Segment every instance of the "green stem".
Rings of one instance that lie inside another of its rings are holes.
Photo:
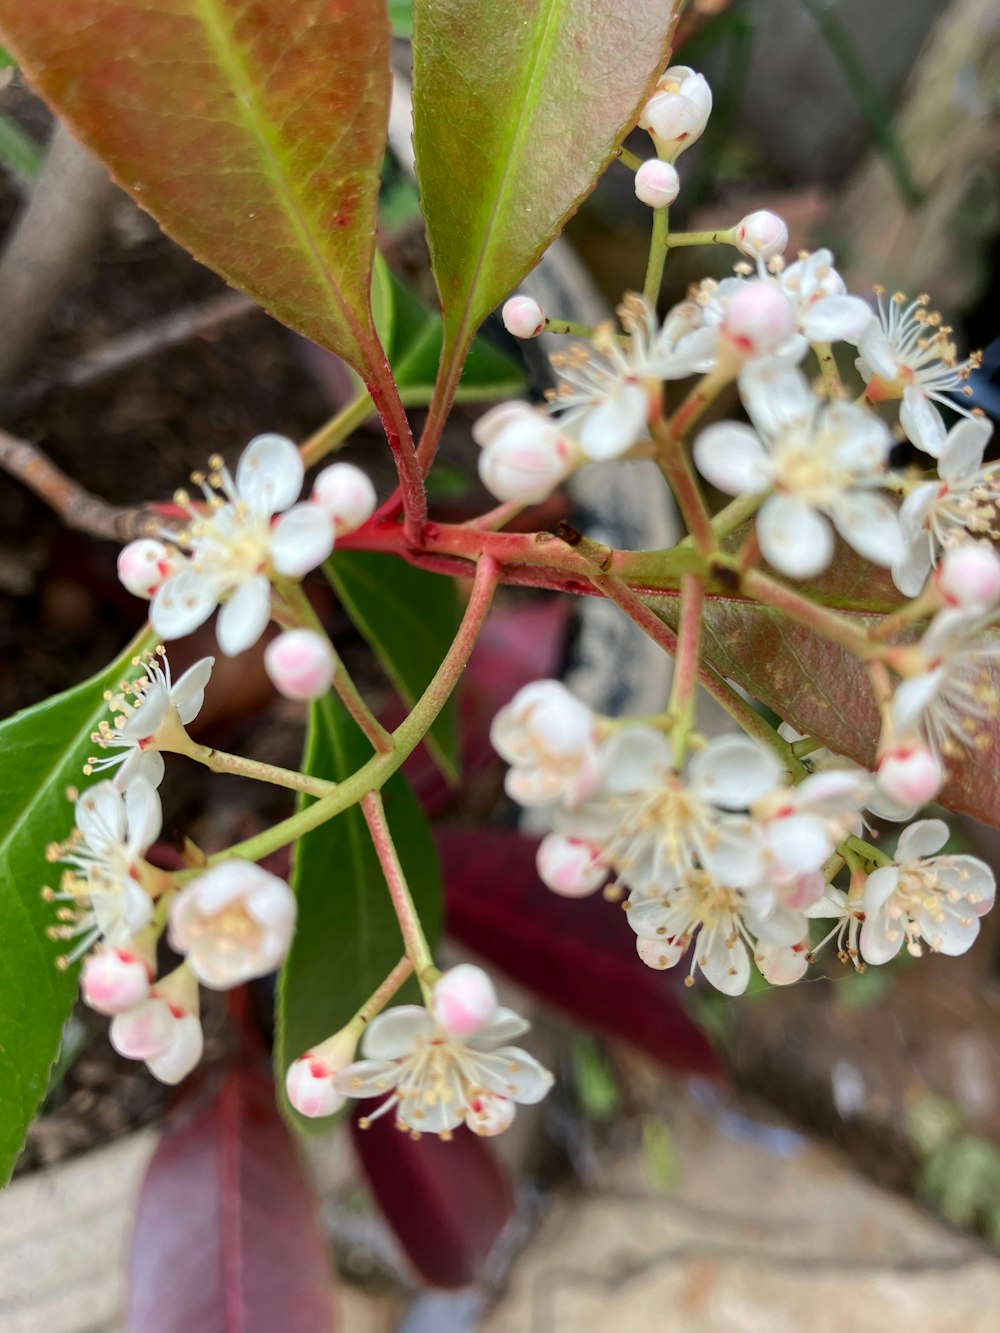
[[[412,963],[422,989],[426,1003],[430,1003],[433,985],[439,974],[437,970],[397,853],[379,792],[371,792],[363,797],[360,804],[384,875],[403,938],[407,956]]]
[[[754,516],[765,498],[764,493],[742,495],[734,499],[712,518],[711,527],[717,541],[721,541],[744,523]]]
[[[355,1014],[346,1026],[346,1030],[353,1030],[359,1035],[374,1017],[381,1012],[413,972],[413,964],[408,956],[404,956],[396,965],[381,984]]]
[[[356,428],[375,413],[369,395],[365,391],[350,402],[300,446],[300,455],[304,465],[308,468],[343,445]]]
[[[630,170],[637,171],[643,164],[643,159],[623,147],[619,152],[619,161]]]
[[[644,301],[655,311],[658,302],[666,256],[669,230],[669,209],[665,207],[654,210],[647,268],[643,291]]]
[[[745,571],[741,581],[743,591],[753,599],[780,611],[790,619],[820,634],[863,661],[867,661],[879,651],[872,643],[867,632],[857,628],[845,618],[815,603],[756,570]]]
[[[698,574],[685,573],[681,578],[678,645],[668,709],[675,767],[680,769],[686,752],[688,736],[694,723],[695,709],[695,692],[698,673],[701,627],[705,587],[703,579]]]
[[[676,232],[669,235],[664,241],[665,246],[670,248],[705,245],[722,244],[735,245],[734,228],[709,231]]]
[[[545,318],[544,332],[559,335],[566,335],[578,337],[589,341],[593,339],[595,332],[594,327],[574,321],[561,319]]]
[[[192,741],[189,748],[179,751],[216,773],[227,773],[269,783],[273,785],[319,797],[332,795],[337,789],[336,783],[291,770],[197,744]]]

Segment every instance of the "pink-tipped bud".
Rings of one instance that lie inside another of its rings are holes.
[[[529,296],[519,295],[507,300],[502,307],[501,316],[505,327],[512,336],[521,339],[531,339],[541,333],[545,326],[545,315],[539,304]]]
[[[522,405],[504,405],[491,411],[473,431],[474,438],[483,445],[479,460],[479,474],[485,486],[500,501],[518,503],[537,503],[547,498],[572,469],[575,457],[572,447],[551,418]]]
[[[752,258],[762,258],[766,260],[783,254],[788,244],[789,235],[787,225],[778,215],[767,210],[758,210],[746,216],[738,223],[733,232],[735,245],[742,253]]]
[[[512,1100],[501,1095],[485,1091],[477,1094],[470,1101],[465,1120],[467,1127],[481,1137],[493,1137],[505,1131],[509,1128],[515,1117],[516,1105]]]
[[[81,995],[87,1005],[101,1014],[112,1016],[134,1008],[148,998],[152,973],[147,963],[138,953],[120,948],[103,950],[90,954],[84,961],[81,976]]]
[[[944,554],[935,574],[936,585],[940,594],[949,605],[968,610],[987,611],[993,608],[1000,597],[1000,559],[991,548],[978,544],[966,544],[949,549]]]
[[[172,571],[175,561],[173,555],[164,544],[153,539],[138,539],[126,545],[119,554],[117,562],[118,576],[124,587],[134,595],[148,600],[152,598],[160,586]]]
[[[496,1015],[498,1004],[494,987],[488,975],[480,968],[471,964],[460,964],[444,974],[435,985],[433,995],[433,1012],[438,1025],[450,1036],[462,1038],[473,1035],[489,1023]]]
[[[602,860],[597,846],[584,840],[550,832],[542,841],[537,850],[536,862],[540,879],[552,890],[560,895],[573,898],[586,896],[596,891],[607,878],[608,868]]]
[[[877,789],[892,801],[905,806],[920,806],[933,799],[943,784],[944,774],[939,760],[930,747],[920,741],[897,746],[887,751],[879,761],[876,772]]]
[[[789,339],[795,330],[796,322],[794,309],[788,297],[777,283],[766,279],[752,279],[745,282],[731,300],[721,320],[720,329],[732,348],[743,356],[761,356],[773,353]]]
[[[114,1049],[127,1058],[143,1060],[153,1075],[162,1082],[173,1085],[179,1083],[199,1062],[203,1048],[203,1034],[197,1011],[197,985],[183,967],[167,978],[151,991],[148,998],[133,1008],[114,1016],[109,1029],[109,1038]]]
[[[789,985],[799,981],[805,974],[808,968],[809,940],[805,938],[797,944],[789,945],[759,944],[754,955],[755,961],[763,977],[772,985]]]
[[[339,1071],[313,1053],[308,1052],[291,1064],[286,1075],[286,1091],[289,1102],[296,1111],[309,1118],[320,1118],[332,1115],[343,1106],[346,1099],[335,1090],[333,1080]]]
[[[652,208],[660,208],[669,206],[676,200],[681,185],[676,169],[669,163],[656,159],[646,160],[637,170],[634,183],[635,193],[638,199]]]
[[[668,69],[659,81],[653,95],[644,107],[639,119],[639,125],[650,132],[662,157],[674,157],[698,139],[706,127],[712,107],[712,95],[707,81],[688,67],[676,66]]]
[[[367,522],[374,512],[377,505],[377,498],[374,486],[367,474],[351,463],[339,462],[326,467],[316,478],[311,496],[311,501],[327,512],[333,520],[335,536],[341,536],[354,531]]]
[[[282,633],[268,644],[264,656],[265,668],[274,686],[284,697],[295,700],[314,700],[326,694],[330,687],[335,669],[335,662],[331,648],[325,637],[311,630],[293,629]]]

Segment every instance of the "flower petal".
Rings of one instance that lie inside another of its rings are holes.
[[[831,295],[820,299],[806,309],[800,317],[800,327],[809,341],[826,343],[841,341],[857,344],[869,325],[873,314],[871,307],[860,297],[845,295]]]
[[[946,431],[941,415],[933,403],[914,386],[909,386],[904,390],[900,413],[900,424],[906,435],[915,446],[935,458],[940,454],[946,440]]]
[[[142,855],[158,837],[162,827],[162,809],[158,793],[143,775],[138,775],[129,785],[124,794],[124,801],[128,830],[128,845],[133,856]]]
[[[614,734],[601,746],[598,756],[600,768],[608,790],[614,793],[645,791],[661,783],[666,775],[673,770],[673,758],[671,749],[662,734],[644,726],[632,726]]]
[[[272,562],[279,573],[289,577],[300,577],[316,568],[330,555],[334,545],[334,523],[330,513],[318,505],[306,502],[292,507],[278,519],[271,530],[269,544]]]
[[[268,433],[253,438],[242,453],[237,468],[235,482],[240,497],[256,514],[269,516],[286,509],[297,499],[302,487],[304,469],[298,449],[291,440],[278,434]]]
[[[986,447],[992,433],[992,424],[988,419],[968,418],[960,421],[949,431],[939,456],[938,471],[942,479],[950,482],[973,475],[981,466]]]
[[[896,849],[895,860],[900,863],[906,863],[932,856],[944,846],[949,836],[949,829],[944,821],[936,819],[919,820],[907,828],[900,835]]]
[[[877,565],[889,567],[903,556],[904,544],[896,509],[882,496],[868,492],[853,491],[841,496],[832,510],[832,516],[838,532],[857,552]]]
[[[408,1054],[418,1040],[431,1038],[436,1029],[435,1021],[428,1010],[419,1005],[401,1005],[385,1011],[374,1019],[362,1037],[361,1050],[366,1059],[380,1061],[395,1060]]]
[[[216,626],[216,636],[221,650],[227,656],[237,656],[257,642],[270,620],[270,583],[266,576],[258,575],[247,580],[236,589],[222,606]]]
[[[757,529],[762,553],[774,568],[794,578],[805,578],[820,573],[828,566],[833,554],[833,537],[828,522],[800,500],[787,495],[773,495],[766,500],[758,516]]]
[[[553,1076],[534,1057],[520,1048],[508,1046],[491,1053],[477,1055],[475,1059],[475,1069],[483,1084],[488,1090],[523,1104],[533,1104],[541,1101],[553,1085]]]
[[[214,657],[205,657],[193,664],[176,682],[170,692],[170,699],[176,708],[182,724],[186,725],[196,717],[202,706],[204,699],[204,692],[210,678],[215,661]]]
[[[99,852],[124,841],[126,834],[126,811],[123,797],[109,780],[96,784],[83,792],[77,802],[75,812],[76,824],[91,849]]]
[[[709,427],[698,436],[694,446],[694,460],[699,472],[718,489],[729,495],[763,492],[770,488],[773,477],[769,456],[756,432],[746,425],[730,422],[721,422]]]
[[[586,413],[579,435],[580,445],[586,457],[595,462],[619,457],[646,435],[648,404],[645,391],[638,384],[622,384],[612,397]]]
[[[714,739],[691,758],[686,771],[686,782],[702,798],[726,809],[745,809],[759,800],[777,785],[783,770],[774,754],[748,737],[733,735]]]
[[[333,1080],[334,1089],[341,1096],[361,1099],[373,1097],[390,1092],[396,1087],[402,1072],[400,1066],[391,1061],[366,1059],[351,1064],[336,1074]]]
[[[807,427],[814,417],[818,406],[816,397],[803,374],[786,359],[778,357],[750,361],[741,371],[738,380],[740,395],[751,419],[760,434],[769,439],[786,430]]]
[[[186,636],[208,619],[224,590],[224,586],[214,576],[187,569],[182,570],[166,579],[154,596],[150,610],[150,621],[155,632],[162,639],[170,640]]]
[[[697,964],[709,982],[722,993],[733,996],[743,994],[749,982],[751,972],[750,957],[742,939],[727,932],[721,923],[712,930],[707,947],[703,947],[702,932],[695,942],[695,949]]]

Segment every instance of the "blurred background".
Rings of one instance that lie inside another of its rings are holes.
[[[871,1330],[996,1330],[1000,1325],[1000,918],[987,917],[976,947],[962,959],[922,958],[857,975],[826,955],[803,985],[731,999],[641,968],[608,903],[554,901],[534,879],[532,841],[516,830],[486,734],[491,715],[529,678],[566,674],[596,706],[615,711],[666,688],[661,666],[566,602],[510,590],[501,598],[468,673],[461,704],[467,780],[451,793],[419,753],[407,771],[437,824],[448,889],[447,958],[476,957],[507,981],[514,1006],[534,1016],[537,1053],[558,1075],[555,1093],[498,1142],[412,1143],[383,1124],[366,1135],[345,1125],[303,1145],[337,1284],[338,1327],[351,1333],[600,1333]],[[114,562],[134,505],[167,497],[213,451],[231,458],[262,429],[307,438],[351,396],[349,374],[327,354],[277,325],[168,240],[57,125],[11,66],[0,96],[0,716],[38,701],[104,667],[142,620],[142,606],[119,588]],[[675,229],[712,229],[766,207],[788,220],[792,251],[829,244],[851,289],[927,290],[964,347],[985,349],[975,401],[994,417],[1000,403],[998,320],[1000,14],[994,0],[694,0],[685,7],[675,59],[708,75],[716,106],[705,137],[682,157]],[[0,1325],[7,1333],[169,1330],[170,1289],[146,1257],[152,1236],[185,1235],[191,1207],[161,1186],[179,1164],[219,1150],[219,1099],[239,1095],[272,1136],[246,1151],[287,1151],[264,1080],[272,994],[261,984],[228,1011],[218,997],[206,1014],[209,1066],[194,1086],[174,1092],[110,1051],[103,1021],[81,1011],[70,1023],[48,1100],[0,1208]],[[614,164],[568,229],[570,304],[592,310],[643,284],[649,220],[624,167]],[[218,662],[197,738],[280,764],[297,765],[305,723],[299,708],[273,696],[259,654]],[[208,849],[245,837],[288,812],[282,793],[168,766],[164,864],[186,832]],[[386,163],[379,240],[393,271],[429,305],[434,299],[403,128]],[[557,497],[527,518],[532,528],[570,519],[634,545],[673,522],[662,494],[602,496],[594,485]],[[466,518],[486,505],[475,478],[470,406],[454,413],[430,497],[438,515]],[[322,580],[309,588],[357,682],[389,717],[400,705]],[[82,486],[74,532],[19,481],[35,458],[28,444]],[[662,300],[668,306],[698,277],[728,272],[733,251],[689,249],[671,255]],[[547,370],[534,344],[525,357],[494,318],[487,329],[503,374],[539,395]],[[377,426],[368,424],[345,450],[388,494],[394,474]],[[955,818],[957,843],[998,866],[996,832]],[[285,1226],[279,1205],[250,1197],[247,1229]],[[210,649],[209,631],[171,652],[175,672]],[[406,96],[406,6],[399,6],[397,91]],[[649,140],[637,132],[627,146],[647,157]]]

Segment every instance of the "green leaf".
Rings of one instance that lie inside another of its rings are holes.
[[[30,185],[37,179],[44,160],[44,150],[33,137],[24,130],[20,126],[11,116],[0,113],[0,161],[25,183]]]
[[[411,0],[389,0],[388,9],[389,16],[394,36],[402,38],[408,38],[412,36],[413,28]]]
[[[409,406],[419,406],[430,402],[437,375],[442,343],[442,323],[439,315],[428,310],[404,285],[393,280],[395,321],[389,359],[403,401]],[[520,365],[481,336],[473,341],[455,397],[456,401],[487,402],[516,396],[524,390],[525,377]]]
[[[59,869],[46,861],[46,846],[69,835],[74,825],[73,810],[66,797],[66,788],[81,785],[83,764],[93,751],[91,734],[108,710],[102,694],[123,679],[131,659],[154,641],[149,633],[142,634],[103,674],[0,723],[0,830],[0,945],[0,1182],[8,1180],[30,1122],[47,1088],[50,1070],[59,1050],[61,1033],[76,994],[75,969],[64,973],[55,966],[62,948],[48,940],[44,931],[55,921],[53,907],[41,901],[41,889],[58,877]]]
[[[29,79],[144,208],[180,243],[284,322],[347,360],[372,383],[384,380],[384,364],[369,309],[379,175],[385,143],[390,89],[390,29],[385,7],[366,0],[176,0],[147,5],[111,0],[47,0],[40,5],[0,0],[0,28]]]
[[[461,617],[455,585],[451,578],[421,570],[385,553],[336,550],[323,569],[345,608],[407,705],[412,707],[428,685],[452,644]],[[454,692],[428,731],[426,743],[447,780],[458,782],[460,764],[456,696]]]
[[[418,177],[434,270],[443,309],[448,359],[444,374],[453,374],[482,319],[528,272],[590,190],[635,121],[639,107],[664,65],[678,4],[662,0],[538,0],[414,0],[414,139]]]
[[[296,934],[279,982],[275,1056],[278,1085],[284,1098],[284,1076],[290,1062],[339,1029],[354,1015],[403,956],[403,943],[384,878],[361,809],[355,805],[298,841],[291,880],[300,904]],[[433,948],[440,927],[441,901],[440,868],[427,820],[403,776],[397,772],[382,789],[386,815],[423,927]],[[303,766],[306,773],[343,781],[371,757],[370,745],[336,698],[331,696],[312,706]],[[327,1124],[302,1118],[284,1103],[289,1118],[301,1129],[323,1129]]]

